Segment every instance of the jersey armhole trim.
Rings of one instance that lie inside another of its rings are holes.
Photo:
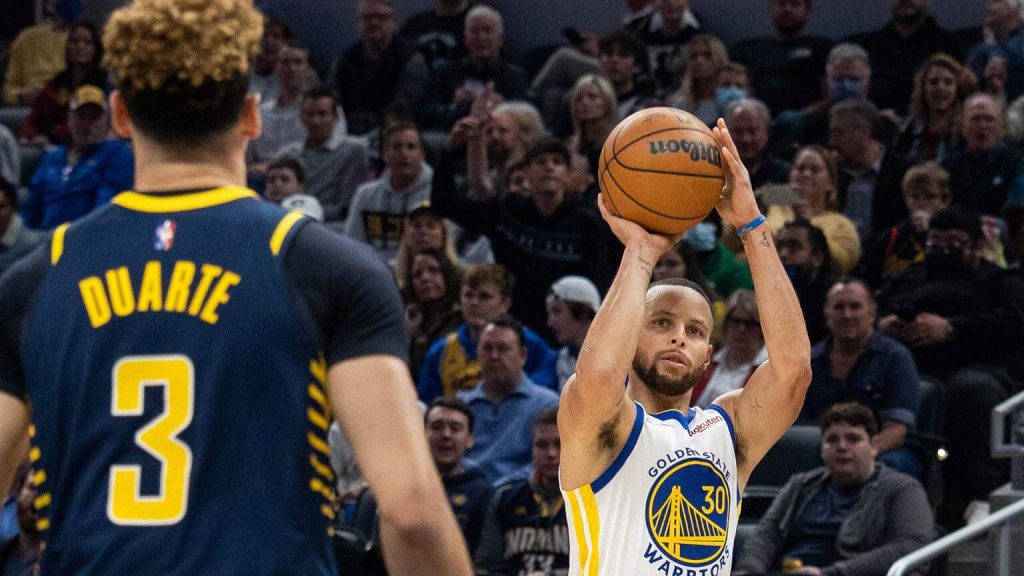
[[[294,210],[285,215],[276,226],[270,238],[269,245],[271,252],[275,257],[279,255],[282,249],[285,240],[288,234],[293,228],[303,217],[303,213],[297,210]]]
[[[714,404],[710,404],[707,409],[716,411],[722,416],[728,428],[733,444],[735,450],[737,446],[737,440],[734,426],[726,410],[721,406]]]
[[[645,414],[643,409],[639,403],[634,402],[636,410],[636,417],[629,436],[626,442],[615,459],[607,469],[595,480],[590,484],[591,488],[594,493],[598,492],[611,481],[624,464],[631,454],[639,438],[640,433],[643,427],[643,423]]]
[[[59,261],[63,253],[66,232],[70,224],[71,223],[65,223],[60,225],[54,230],[51,242],[50,259],[51,265],[56,265]]]

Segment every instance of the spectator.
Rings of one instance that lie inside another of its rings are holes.
[[[323,208],[315,197],[305,194],[294,194],[285,198],[280,204],[282,208],[290,211],[297,210],[304,215],[318,222],[323,222],[324,218]]]
[[[823,231],[804,218],[798,218],[786,224],[775,234],[780,260],[784,266],[798,296],[811,343],[816,343],[826,336],[823,312],[828,290],[835,280],[836,276],[833,260]]]
[[[273,15],[265,14],[263,34],[260,44],[259,51],[255,57],[250,75],[250,90],[261,94],[262,102],[270,102],[277,99],[279,88],[276,72],[280,53],[286,43],[295,37],[294,31],[282,21]]]
[[[480,197],[491,197],[507,191],[508,182],[505,177],[506,170],[512,163],[520,163],[525,153],[537,143],[545,133],[545,128],[539,112],[533,105],[523,101],[509,101],[495,105],[488,115],[478,109],[484,100],[495,93],[487,88],[474,104],[478,111],[469,117],[477,121],[471,136],[467,140],[466,162],[470,193]]]
[[[478,352],[480,363],[480,384],[474,388],[459,393],[458,398],[470,406],[476,423],[474,443],[467,453],[467,458],[479,467],[491,483],[519,471],[531,462],[530,446],[534,420],[542,410],[558,406],[558,395],[550,389],[536,384],[523,372],[527,357],[526,342],[522,325],[510,317],[504,316],[489,321],[481,332]]]
[[[69,147],[59,146],[46,154],[30,183],[28,196],[21,208],[21,215],[26,227],[48,230],[60,224],[74,220],[105,204],[115,195],[133,187],[133,154],[129,144],[121,140],[106,140],[109,126],[104,93],[98,86],[84,85],[77,89],[71,100],[68,124],[71,138]]]
[[[515,277],[524,280],[516,283],[511,313],[533,329],[545,332],[544,303],[548,286],[562,276],[574,274],[585,276],[601,289],[607,287],[609,274],[607,258],[606,230],[592,210],[567,197],[570,154],[565,145],[555,140],[541,140],[525,156],[532,193],[529,198],[512,195],[488,199],[463,198],[456,192],[451,154],[447,154],[435,175],[432,200],[436,209],[471,232],[486,234],[492,243],[496,261],[506,266]]]
[[[715,293],[724,298],[728,298],[732,293],[741,288],[753,289],[753,282],[749,268],[745,261],[739,260],[734,253],[716,238],[716,226],[710,222],[705,221],[696,225],[689,230],[684,237],[684,241],[689,244],[697,255],[700,271]]]
[[[859,402],[870,409],[881,428],[872,438],[879,460],[894,469],[918,478],[922,478],[922,467],[915,453],[905,444],[909,433],[914,429],[921,401],[919,377],[909,350],[900,343],[877,332],[874,327],[877,319],[877,305],[867,285],[859,279],[839,280],[829,291],[825,307],[825,317],[829,336],[812,348],[812,378],[800,418],[815,421],[831,406],[843,402]]]
[[[440,396],[451,398],[459,392],[476,387],[481,377],[481,368],[477,355],[481,332],[488,323],[506,314],[510,308],[513,289],[513,278],[501,265],[481,264],[470,267],[463,276],[460,291],[460,308],[463,323],[431,344],[427,352],[417,383],[417,390],[420,400],[426,403]],[[541,337],[527,327],[524,334],[526,356],[524,368],[531,381],[549,389],[557,389],[554,367],[554,354]]]
[[[569,29],[563,30],[563,34],[570,38],[570,44],[559,48],[547,58],[543,66],[536,74],[531,82],[530,89],[545,115],[553,122],[567,94],[581,77],[588,74],[602,74],[602,68],[598,58],[599,52],[598,39],[592,34],[583,34],[573,28],[574,34],[567,34]],[[594,50],[593,55],[589,51],[591,46]]]
[[[383,130],[381,142],[383,160],[386,168],[383,176],[359,187],[353,197],[345,226],[345,234],[352,238],[368,243],[384,261],[390,262],[396,257],[406,216],[419,203],[430,199],[433,170],[425,161],[424,151],[420,133],[414,124],[401,122],[389,126]]]
[[[470,0],[435,0],[433,9],[415,14],[409,18],[400,30],[400,34],[414,43],[424,58],[431,73],[435,73],[441,68],[462,58],[466,53],[466,45],[464,41],[465,20],[470,8]]]
[[[909,163],[914,164],[930,160],[941,162],[962,148],[963,105],[970,87],[964,67],[950,56],[941,53],[932,55],[915,74],[913,90],[911,94],[909,113],[901,126],[895,146],[897,153],[906,158]]]
[[[1007,102],[1012,101],[1024,94],[1024,25],[1024,4],[1019,0],[988,0],[985,12],[984,28],[990,36],[982,43],[972,47],[967,56],[967,65],[979,80],[981,88],[993,93],[1002,100]]]
[[[766,152],[771,126],[771,113],[763,101],[751,98],[744,98],[734,102],[728,107],[724,117],[740,154],[743,163],[749,171],[752,185],[755,190],[769,183],[783,183],[788,180],[789,166],[783,161]]]
[[[68,26],[77,20],[82,11],[81,0],[47,0],[44,5],[46,20],[21,31],[11,44],[7,52],[7,64],[3,94],[5,104],[26,106],[30,105],[46,83],[63,70],[65,66],[65,52],[68,34]]]
[[[337,98],[328,87],[318,87],[305,92],[301,102],[301,117],[305,130],[305,140],[285,146],[278,154],[299,157],[307,171],[307,192],[319,200],[325,210],[325,220],[329,222],[344,221],[352,198],[360,185],[370,179],[371,171],[367,147],[362,141],[345,135],[338,130],[340,115]]]
[[[557,421],[557,406],[542,411],[534,421],[532,439],[532,464],[535,472],[527,478],[510,482],[498,488],[487,510],[480,546],[475,557],[478,574],[489,576],[513,576],[523,574],[567,574],[569,566],[569,537],[566,514],[558,480],[560,457],[560,442]]]
[[[788,160],[800,146],[811,144],[825,145],[829,140],[829,111],[833,105],[846,100],[866,100],[870,85],[871,65],[867,52],[855,44],[846,43],[835,46],[829,53],[825,71],[826,77],[824,98],[799,111],[784,112],[777,117],[771,136],[773,153]],[[875,133],[879,141],[886,144],[893,142],[897,126],[892,121],[883,117],[875,128]]]
[[[578,355],[590,326],[601,304],[600,294],[592,282],[582,276],[566,276],[552,284],[546,300],[547,324],[561,348],[557,351],[556,370],[559,391],[574,372]]]
[[[716,108],[716,119],[724,116],[732,104],[750,96],[751,83],[748,70],[741,64],[727,61],[718,71],[716,78],[715,100]]]
[[[954,206],[941,211],[932,218],[926,242],[925,262],[894,278],[878,296],[881,307],[880,332],[907,345],[921,374],[943,381],[946,410],[943,419],[944,429],[957,432],[949,436],[949,458],[943,467],[945,477],[944,524],[959,524],[964,507],[973,499],[983,499],[1006,479],[1006,464],[992,459],[989,454],[991,409],[1017,389],[1024,375],[1024,281],[1018,272],[1001,269],[977,256],[983,241],[980,218]]]
[[[458,119],[467,115],[474,99],[491,83],[495,92],[504,99],[524,99],[529,84],[524,71],[516,65],[505,60],[502,56],[504,40],[504,26],[501,14],[486,5],[479,5],[469,10],[465,19],[465,40],[468,52],[467,56],[437,68],[431,75],[429,84],[420,107],[423,128],[448,130]]]
[[[16,138],[6,125],[0,124],[0,178],[15,185],[21,181],[21,163],[20,152]]]
[[[829,118],[829,146],[836,151],[840,170],[838,182],[838,204],[846,216],[854,223],[861,238],[871,238],[875,231],[892,226],[906,216],[901,198],[901,185],[903,176],[907,168],[905,161],[875,136],[874,128],[881,121],[875,106],[866,100],[850,100],[831,107]]]
[[[891,20],[879,30],[854,36],[851,40],[865,48],[873,65],[869,98],[882,110],[890,109],[901,115],[906,113],[912,89],[912,82],[916,71],[933,54],[955,50],[958,43],[954,35],[940,26],[929,12],[931,0],[889,0]]]
[[[789,174],[789,185],[797,195],[797,202],[792,206],[776,205],[768,207],[767,218],[773,230],[778,230],[786,223],[798,218],[804,218],[823,232],[828,243],[828,250],[838,270],[845,273],[854,267],[861,255],[861,239],[853,222],[837,210],[839,201],[837,187],[838,171],[835,161],[829,151],[822,147],[813,145],[802,148],[797,154]]]
[[[303,93],[308,89],[307,83],[311,72],[308,57],[308,50],[295,39],[291,39],[279,50],[279,60],[276,66],[277,88],[277,96],[272,99],[263,98],[260,108],[262,132],[258,138],[250,142],[247,152],[247,161],[250,171],[262,172],[266,170],[266,164],[276,158],[287,145],[303,141],[306,135],[306,130],[303,124],[301,105]]]
[[[457,329],[462,319],[459,307],[460,280],[458,267],[442,252],[437,250],[422,250],[406,260],[407,265],[400,270],[402,291],[406,307],[406,322],[410,337],[410,372],[417,375],[420,371],[429,346],[442,336]]]
[[[1006,123],[1003,103],[988,94],[977,93],[967,98],[964,107],[964,150],[949,157],[943,165],[950,172],[953,204],[960,205],[987,215],[999,215],[1009,195],[1019,193],[1021,186],[1017,176],[1021,173],[1021,153],[1008,146],[1004,141]]]
[[[339,97],[340,103],[345,112],[350,133],[360,135],[369,133],[381,127],[385,110],[400,92],[400,80],[411,59],[417,54],[416,47],[411,40],[396,34],[395,0],[359,0],[356,4],[358,17],[359,39],[345,50],[335,63],[329,81]],[[425,64],[420,57],[418,64],[422,69],[420,73],[424,80],[426,73]]]
[[[20,487],[16,501],[17,519],[20,530],[17,536],[8,541],[0,543],[0,572],[6,576],[33,576],[38,573],[38,563],[41,552],[41,537],[36,523],[39,518],[35,503],[37,491],[31,467],[26,463],[20,468],[15,480],[15,486]]]
[[[0,176],[0,275],[16,261],[30,252],[45,241],[45,235],[36,231],[25,228],[21,218],[18,214],[18,196],[16,186]]]
[[[728,300],[722,328],[724,339],[724,345],[714,354],[708,367],[695,386],[691,395],[690,405],[705,408],[724,393],[742,388],[756,369],[767,360],[767,351],[764,345],[764,338],[760,324],[760,319],[754,294],[751,290],[741,289],[733,293]]]
[[[573,132],[568,141],[569,149],[587,159],[592,173],[596,177],[601,151],[607,137],[619,122],[618,105],[612,84],[602,76],[586,75],[579,80],[569,95],[570,116],[572,120]]]
[[[427,440],[431,455],[440,475],[447,497],[471,554],[477,549],[493,490],[491,485],[479,470],[465,464],[464,455],[474,443],[474,414],[465,403],[456,399],[438,399],[427,407],[424,417]],[[371,535],[370,549],[380,549],[380,539],[377,503],[370,490],[365,490],[358,499],[354,513],[353,523],[364,535]]]
[[[599,42],[599,60],[604,74],[614,87],[618,106],[618,115],[620,120],[643,108],[646,103],[654,98],[654,86],[647,73],[647,51],[642,41],[629,31],[621,30],[602,37]]]
[[[821,91],[821,78],[832,43],[829,39],[809,35],[806,28],[812,6],[812,0],[771,0],[771,18],[777,36],[741,41],[733,47],[731,54],[733,60],[746,66],[753,78],[753,91],[777,115],[788,110],[800,110],[813,103]]]
[[[876,234],[859,265],[859,275],[874,289],[880,288],[886,282],[913,265],[923,262],[925,257],[925,242],[930,220],[936,213],[949,206],[951,199],[949,173],[934,162],[926,162],[909,168],[903,179],[903,198],[909,217],[897,224]]]
[[[737,559],[734,572],[738,576],[780,570],[783,559],[799,559],[803,566],[799,573],[829,575],[883,575],[896,560],[929,543],[934,535],[933,517],[923,487],[912,478],[875,462],[877,451],[871,442],[877,431],[877,424],[868,408],[853,402],[833,406],[823,415],[821,421],[822,435],[821,456],[825,466],[794,475],[785,485],[744,545]]]
[[[39,145],[54,144],[67,145],[69,141],[69,132],[67,122],[69,101],[79,86],[92,85],[105,89],[108,85],[106,72],[101,66],[103,52],[98,33],[95,27],[89,23],[79,23],[72,26],[68,35],[65,51],[65,69],[49,80],[31,102],[31,112],[19,130],[19,138],[24,142]]]
[[[728,52],[719,38],[711,34],[703,33],[694,36],[689,40],[686,50],[687,64],[678,90],[667,99],[670,105],[693,114],[706,124],[712,125],[719,116],[716,99],[717,77],[722,67],[729,63]]]
[[[265,198],[272,203],[281,204],[285,199],[295,195],[304,194],[306,177],[302,164],[294,157],[284,156],[270,163],[267,170],[267,184]]]
[[[443,252],[451,263],[457,267],[461,265],[446,222],[437,211],[433,209],[429,200],[418,203],[409,213],[406,224],[403,228],[402,240],[397,253],[394,269],[400,271],[406,268],[412,255],[418,252],[426,250],[434,250]],[[400,287],[404,287],[401,274],[397,272]]]
[[[685,56],[685,44],[703,28],[697,15],[691,8],[691,0],[653,0],[653,11],[646,17],[631,22],[628,28],[637,35],[647,47],[649,68],[658,91],[667,92],[675,90],[679,85],[680,77],[686,67]]]
[[[624,0],[628,10],[627,14],[623,16],[623,26],[629,27],[632,23],[644,18],[649,17],[653,12],[653,0]]]

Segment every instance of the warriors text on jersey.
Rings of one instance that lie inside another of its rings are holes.
[[[727,412],[714,404],[707,409],[691,408],[687,414],[675,410],[649,415],[637,402],[636,419],[626,444],[608,469],[592,483],[563,493],[569,515],[571,576],[727,576],[731,571],[734,537],[739,514],[740,499],[733,427]]]
[[[40,572],[45,575],[123,574],[328,575],[335,573],[331,544],[333,481],[326,435],[331,417],[326,392],[327,366],[368,354],[406,355],[401,304],[389,272],[370,250],[257,198],[250,190],[230,187],[204,191],[151,194],[122,193],[107,207],[55,232],[50,246],[20,261],[0,281],[0,391],[28,401],[35,430],[31,457],[38,490],[39,527],[45,543]]]

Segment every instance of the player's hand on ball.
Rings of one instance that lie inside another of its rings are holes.
[[[738,228],[746,224],[760,214],[753,191],[748,171],[740,159],[738,150],[723,119],[719,119],[712,132],[722,151],[722,159],[725,166],[725,182],[721,197],[716,205],[716,209],[725,221]]]
[[[615,215],[608,210],[603,193],[600,193],[597,202],[602,216],[618,239],[627,247],[648,247],[656,250],[659,257],[669,250],[673,245],[681,239],[682,233],[670,236],[649,232],[638,224]]]

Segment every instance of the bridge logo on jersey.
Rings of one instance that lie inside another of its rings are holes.
[[[647,498],[646,514],[648,531],[659,553],[665,557],[689,567],[705,566],[717,560],[726,549],[731,495],[724,475],[707,460],[691,458],[666,469],[658,476]],[[657,556],[649,547],[647,556]]]

